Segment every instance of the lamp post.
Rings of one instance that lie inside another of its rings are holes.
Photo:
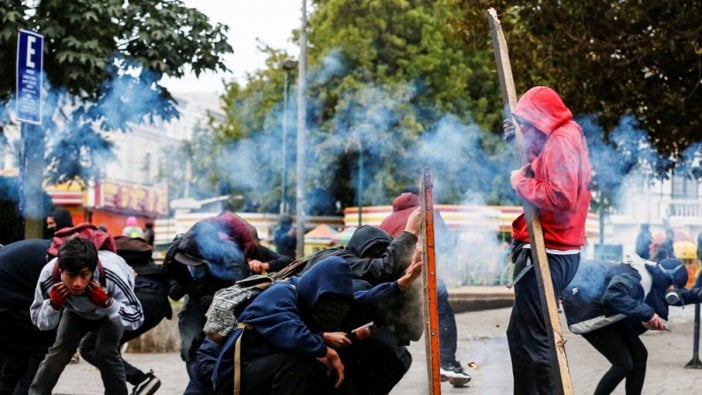
[[[297,133],[297,161],[296,165],[297,171],[296,202],[297,230],[296,228],[297,241],[296,252],[298,257],[304,256],[305,210],[304,198],[305,176],[306,113],[307,109],[306,98],[307,88],[306,84],[307,62],[307,4],[306,0],[302,0],[301,11],[301,27],[299,39],[300,51],[298,73],[298,117],[297,122],[298,126]]]
[[[287,172],[288,174],[287,165],[288,162],[287,157],[287,130],[288,108],[289,80],[289,73],[296,68],[298,64],[298,62],[292,59],[287,59],[282,63],[282,67],[285,72],[283,108],[282,133],[282,155],[283,159],[282,180],[282,188],[280,210],[280,215],[288,213],[286,194],[287,196]]]

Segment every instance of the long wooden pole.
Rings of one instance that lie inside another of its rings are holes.
[[[433,183],[430,168],[425,168],[421,184],[421,207],[424,220],[422,224],[424,249],[424,268],[423,272],[424,286],[424,297],[425,345],[426,349],[429,390],[428,395],[441,395],[440,360],[439,329],[438,314],[436,268],[433,205]]]
[[[565,350],[565,343],[558,314],[557,304],[544,244],[543,232],[538,214],[534,207],[524,199],[523,204],[527,224],[535,270],[541,299],[542,311],[545,322],[549,323],[552,329],[549,333],[549,338],[553,342],[555,349],[554,363],[558,365],[560,376],[560,385],[563,394],[569,395],[573,393],[572,385]],[[493,45],[506,115],[515,127],[515,138],[520,158],[521,164],[527,163],[527,157],[519,127],[512,117],[512,111],[518,102],[512,74],[507,44],[495,9],[491,8],[486,13],[490,25]]]

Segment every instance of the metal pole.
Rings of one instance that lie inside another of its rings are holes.
[[[281,215],[287,213],[286,195],[287,193],[287,129],[288,107],[288,94],[289,72],[286,68],[285,72],[283,112],[282,129],[282,155],[283,159],[282,180],[282,186],[280,210]]]
[[[298,102],[297,155],[297,180],[296,191],[297,241],[296,252],[298,257],[304,257],[305,214],[304,199],[305,175],[305,157],[306,113],[306,79],[307,57],[307,31],[306,0],[302,0],[301,13],[300,47],[298,85]]]
[[[44,147],[44,132],[42,127],[21,123],[22,154],[20,168],[19,186],[21,203],[20,206],[25,223],[24,234],[25,239],[43,238],[43,197]]]
[[[700,305],[699,303],[695,305],[695,313],[693,331],[693,354],[692,358],[685,366],[685,368],[689,368],[702,369],[702,362],[699,358],[699,347],[700,325]]]
[[[362,224],[362,207],[363,179],[364,156],[361,141],[359,136],[359,155],[358,178],[358,189],[357,194],[358,216],[358,226],[360,227]]]

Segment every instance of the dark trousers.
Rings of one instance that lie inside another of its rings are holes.
[[[373,337],[366,340],[356,341],[349,347],[342,348],[338,350],[345,367],[345,375],[347,384],[354,389],[356,394],[373,395],[383,395],[388,394],[407,372],[411,364],[412,358],[407,348],[399,344],[393,331],[388,328],[383,328]]]
[[[207,307],[203,306],[196,300],[186,295],[184,304],[178,317],[178,325],[181,338],[181,359],[186,362],[193,360],[198,344],[195,342],[201,338],[201,333],[206,322],[206,317]]]
[[[41,363],[30,387],[29,394],[36,395],[50,395],[62,372],[77,349],[82,338],[87,332],[94,332],[97,337],[95,351],[95,362],[100,372],[106,395],[127,395],[127,390],[124,369],[119,351],[119,342],[124,331],[123,327],[105,318],[97,320],[87,320],[70,311],[64,310],[58,326],[56,340]]]
[[[144,315],[144,322],[138,329],[125,331],[120,342],[120,346],[125,343],[136,338],[145,333],[160,323],[163,318],[170,316],[171,312],[170,302],[165,294],[135,290],[135,294],[141,303]],[[91,332],[83,338],[80,344],[80,353],[83,358],[90,363],[97,366],[97,361],[95,356],[97,336],[95,333]],[[133,385],[137,385],[146,379],[146,374],[141,370],[132,365],[122,358],[122,362],[125,370],[126,381]]]
[[[242,394],[247,395],[316,395],[329,394],[333,389],[333,380],[335,380],[335,374],[328,378],[326,376],[326,367],[315,359],[291,353],[285,353],[281,352],[254,359],[243,365],[241,386]]]
[[[437,301],[439,325],[440,358],[442,367],[447,368],[454,367],[460,363],[456,360],[457,342],[457,328],[454,313],[448,299],[448,292],[444,283],[442,280],[437,280]]]
[[[609,361],[612,365],[599,382],[594,393],[596,395],[612,393],[622,380],[626,378],[625,389],[627,395],[641,395],[646,372],[647,356],[647,350],[639,337],[640,330],[634,326],[640,327],[642,323],[626,319],[605,327],[582,335],[588,342]]]
[[[559,372],[554,363],[556,355],[555,347],[549,335],[552,331],[550,324],[546,323],[543,316],[541,299],[539,292],[534,268],[532,268],[514,285],[515,300],[507,330],[507,337],[512,365],[514,384],[514,394],[521,395],[529,395],[538,394],[549,395],[561,393]],[[580,258],[580,254],[565,255],[547,254],[553,287],[557,298],[572,279],[577,271]],[[520,245],[516,245],[513,251],[512,258],[515,265],[514,270],[515,276],[526,266],[531,263],[531,249],[523,249]]]
[[[54,342],[56,331],[40,331],[31,321],[29,314],[29,306],[23,309],[15,308],[8,310],[0,311],[0,395],[26,395],[39,365],[44,358],[49,348]]]

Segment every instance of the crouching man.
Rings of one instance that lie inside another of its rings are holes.
[[[127,395],[124,367],[119,352],[119,343],[124,331],[137,329],[144,320],[142,308],[133,291],[134,283],[134,273],[117,254],[107,251],[97,251],[95,246],[89,239],[71,238],[61,245],[57,256],[43,268],[37,283],[34,300],[30,309],[32,322],[41,330],[57,329],[56,340],[41,363],[29,390],[29,394],[50,394],[65,367],[78,347],[82,337],[89,332],[94,332],[97,339],[95,353],[97,366],[100,371],[106,394]]]

